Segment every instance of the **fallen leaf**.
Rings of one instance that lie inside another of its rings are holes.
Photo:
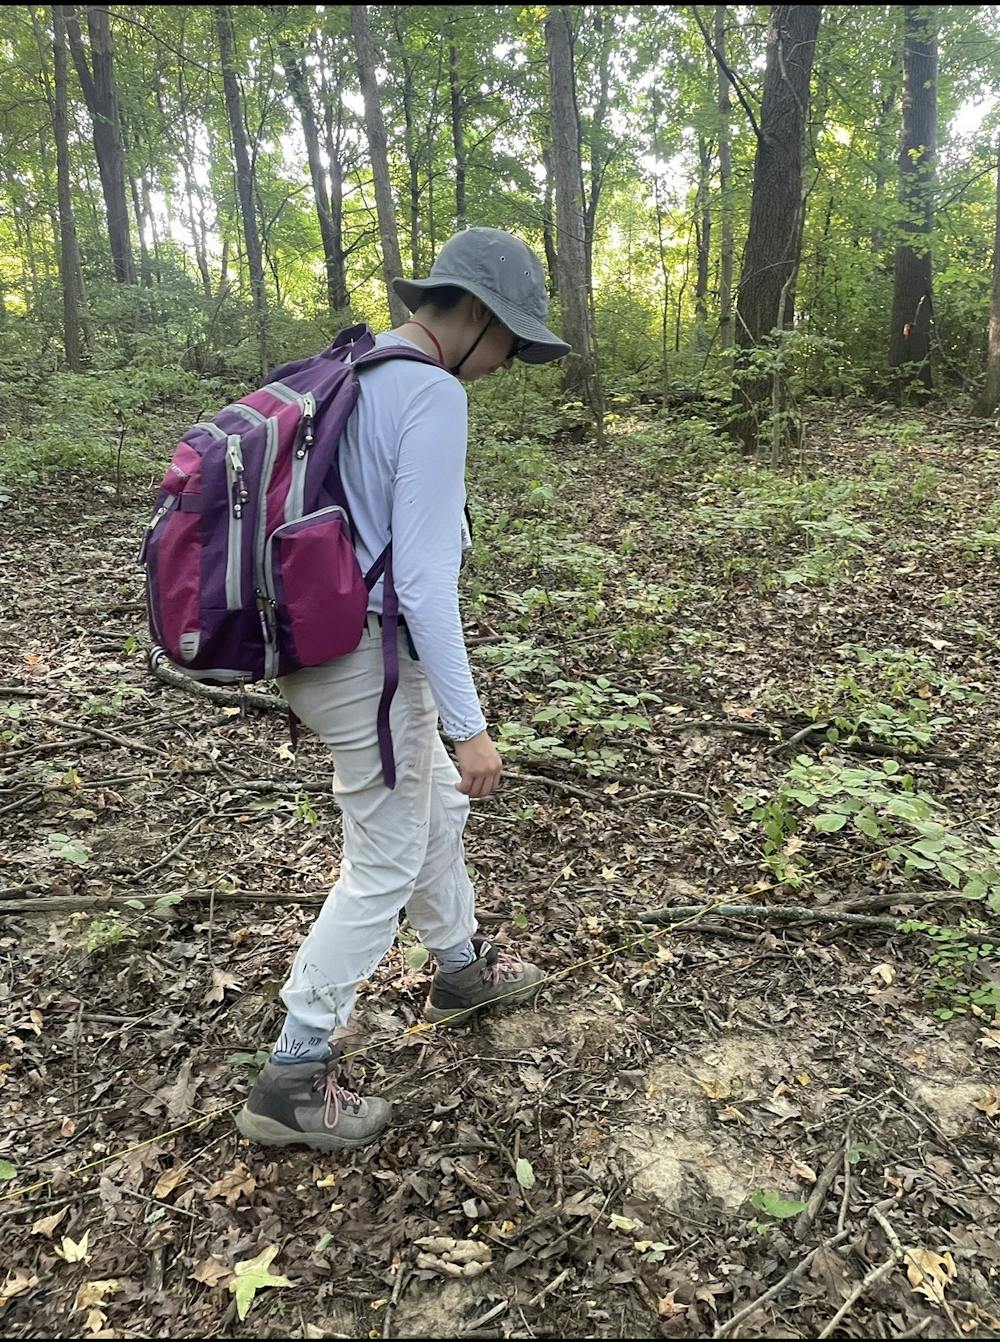
[[[886,984],[891,984],[894,980],[896,976],[896,970],[891,964],[883,963],[874,967],[871,972],[871,976],[879,978]]]
[[[1000,1089],[996,1086],[991,1086],[983,1095],[973,1101],[973,1105],[989,1117],[993,1117],[1000,1113]]]
[[[31,1233],[41,1235],[51,1239],[56,1228],[70,1209],[65,1205],[62,1209],[48,1217],[42,1218],[33,1223]]]
[[[699,1078],[698,1083],[708,1097],[714,1100],[721,1100],[729,1098],[731,1093],[731,1086],[729,1080],[722,1078],[716,1077],[714,1078]]]
[[[233,1168],[212,1184],[207,1195],[208,1199],[223,1198],[228,1206],[234,1207],[242,1195],[249,1195],[256,1189],[256,1181],[241,1161],[237,1161]]]
[[[19,1269],[8,1275],[6,1280],[0,1288],[0,1309],[4,1308],[10,1300],[38,1285],[39,1280],[36,1275],[28,1275]]]
[[[621,1216],[617,1214],[612,1214],[609,1221],[610,1228],[620,1230],[626,1232],[632,1232],[640,1228],[642,1222],[630,1218]]]
[[[234,1265],[234,1278],[229,1284],[229,1289],[235,1296],[238,1316],[241,1321],[245,1320],[257,1291],[266,1288],[292,1287],[296,1284],[282,1276],[271,1276],[270,1265],[278,1252],[278,1246],[267,1246],[253,1259]]]
[[[196,1090],[201,1083],[202,1077],[192,1077],[192,1063],[188,1060],[183,1063],[173,1084],[160,1090],[156,1096],[166,1104],[168,1120],[172,1123],[180,1122],[190,1114]]]
[[[316,1181],[316,1186],[319,1188],[330,1188],[335,1186],[337,1181],[335,1174],[331,1173]]]
[[[188,1170],[187,1165],[178,1165],[166,1170],[158,1179],[153,1189],[153,1197],[158,1198],[164,1198],[178,1186],[185,1176]]]
[[[674,1299],[675,1291],[671,1291],[666,1295],[657,1299],[657,1307],[658,1313],[661,1318],[669,1319],[686,1312],[687,1306],[682,1304],[678,1304]]]
[[[795,1157],[790,1157],[790,1165],[795,1174],[805,1182],[812,1184],[816,1183],[817,1179],[816,1171],[809,1166],[799,1161]]]
[[[529,1190],[535,1185],[536,1179],[531,1162],[524,1158],[519,1158],[516,1163],[515,1172],[517,1181],[522,1188]]]
[[[74,1120],[68,1116],[63,1118],[60,1129],[61,1135],[68,1138],[74,1136],[76,1129],[76,1124]]]
[[[235,988],[239,986],[234,975],[224,970],[213,968],[211,985],[201,1000],[201,1005],[207,1005],[223,1002],[226,988]]]
[[[728,1106],[718,1111],[718,1117],[720,1121],[745,1123],[749,1120],[744,1113],[734,1106]]]
[[[950,1253],[939,1254],[923,1248],[907,1249],[905,1256],[907,1275],[911,1285],[933,1303],[943,1303],[945,1290],[955,1276],[957,1271],[955,1263]]]
[[[118,1290],[119,1284],[118,1279],[105,1279],[82,1283],[78,1288],[73,1307],[73,1312],[80,1312],[101,1305],[107,1296]]]
[[[80,1241],[76,1242],[68,1237],[64,1236],[61,1243],[61,1250],[56,1250],[66,1262],[89,1262],[88,1244],[89,1240],[89,1231],[85,1231]]]
[[[197,1264],[191,1274],[195,1280],[210,1287],[216,1287],[224,1279],[232,1275],[232,1270],[212,1255]]]

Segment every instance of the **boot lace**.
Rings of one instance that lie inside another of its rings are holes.
[[[337,1060],[332,1060],[313,1076],[312,1083],[312,1090],[322,1092],[324,1097],[324,1125],[328,1130],[335,1128],[345,1107],[349,1107],[358,1112],[362,1103],[361,1096],[348,1090],[336,1082],[336,1072],[339,1064]]]

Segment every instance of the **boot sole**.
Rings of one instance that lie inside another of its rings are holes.
[[[312,1134],[289,1128],[275,1120],[262,1115],[256,1114],[244,1107],[236,1117],[236,1126],[242,1136],[260,1145],[271,1146],[299,1145],[322,1151],[329,1151],[361,1148],[378,1140],[389,1125],[361,1138],[350,1138],[333,1134]]]
[[[492,1010],[500,1012],[526,1005],[535,997],[542,985],[540,983],[528,986],[516,996],[512,995],[505,998],[490,1000],[460,1008],[439,1008],[434,1006],[429,997],[425,1005],[424,1014],[425,1020],[445,1028],[456,1028],[469,1023],[482,1011]]]

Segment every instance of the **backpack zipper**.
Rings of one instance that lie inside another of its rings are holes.
[[[244,506],[249,496],[244,483],[244,464],[241,451],[240,436],[233,434],[226,438],[226,463],[229,505],[226,576],[225,582],[226,600],[228,609],[239,609],[242,605],[242,563]]]

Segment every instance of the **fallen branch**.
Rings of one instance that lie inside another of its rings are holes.
[[[805,740],[812,744],[833,744],[837,749],[878,757],[892,757],[911,762],[929,762],[954,766],[963,763],[961,756],[931,751],[908,753],[889,745],[878,743],[854,742],[841,740],[831,743],[823,733],[823,724],[811,724],[808,731],[794,730],[791,737],[781,742],[781,749],[790,746],[792,742]],[[773,738],[789,730],[787,726],[776,724],[758,724],[727,719],[706,719],[683,722],[678,725],[704,729],[730,730],[744,734]]]
[[[236,707],[242,703],[249,707],[266,711],[287,711],[288,705],[278,694],[268,694],[247,690],[240,694],[239,690],[216,686],[193,680],[175,669],[162,658],[162,650],[153,649],[150,654],[147,668],[152,675],[166,684],[184,691],[196,697]]]
[[[814,1186],[805,1208],[796,1220],[793,1232],[796,1239],[801,1243],[805,1240],[812,1225],[821,1209],[831,1185],[842,1162],[842,1149],[840,1145],[820,1174]]]
[[[829,1249],[835,1247],[848,1237],[849,1232],[845,1231],[823,1242],[811,1251],[773,1286],[740,1310],[714,1331],[713,1338],[722,1338],[728,1336],[735,1327],[766,1303],[773,1299],[787,1286],[804,1274],[820,1249]]]
[[[841,912],[833,910],[816,910],[793,906],[769,906],[740,904],[718,904],[711,907],[711,914],[726,917],[754,918],[772,922],[797,923],[819,923],[879,929],[901,934],[901,924],[907,920],[893,917]],[[702,905],[689,905],[652,910],[641,914],[638,921],[649,924],[668,924],[684,920],[701,909]],[[996,943],[999,933],[981,934],[969,931],[962,933],[971,944]],[[932,924],[928,930],[937,930]]]
[[[265,891],[242,891],[223,893],[208,888],[181,892],[162,892],[158,894],[107,896],[71,895],[24,899],[0,899],[0,915],[28,915],[47,912],[73,912],[92,909],[105,910],[124,908],[138,903],[144,906],[152,906],[165,897],[179,893],[179,902],[211,900],[214,892],[215,904],[230,902],[237,903],[311,904],[322,903],[328,896],[330,890],[303,892],[276,893]],[[10,891],[0,891],[0,895],[10,894]]]
[[[159,758],[163,758],[163,751],[146,743],[123,737],[100,728],[78,721],[71,724],[64,719],[43,715],[36,715],[35,720],[50,725],[60,727],[74,727],[78,730],[85,732],[100,740],[141,753],[153,755]]]

